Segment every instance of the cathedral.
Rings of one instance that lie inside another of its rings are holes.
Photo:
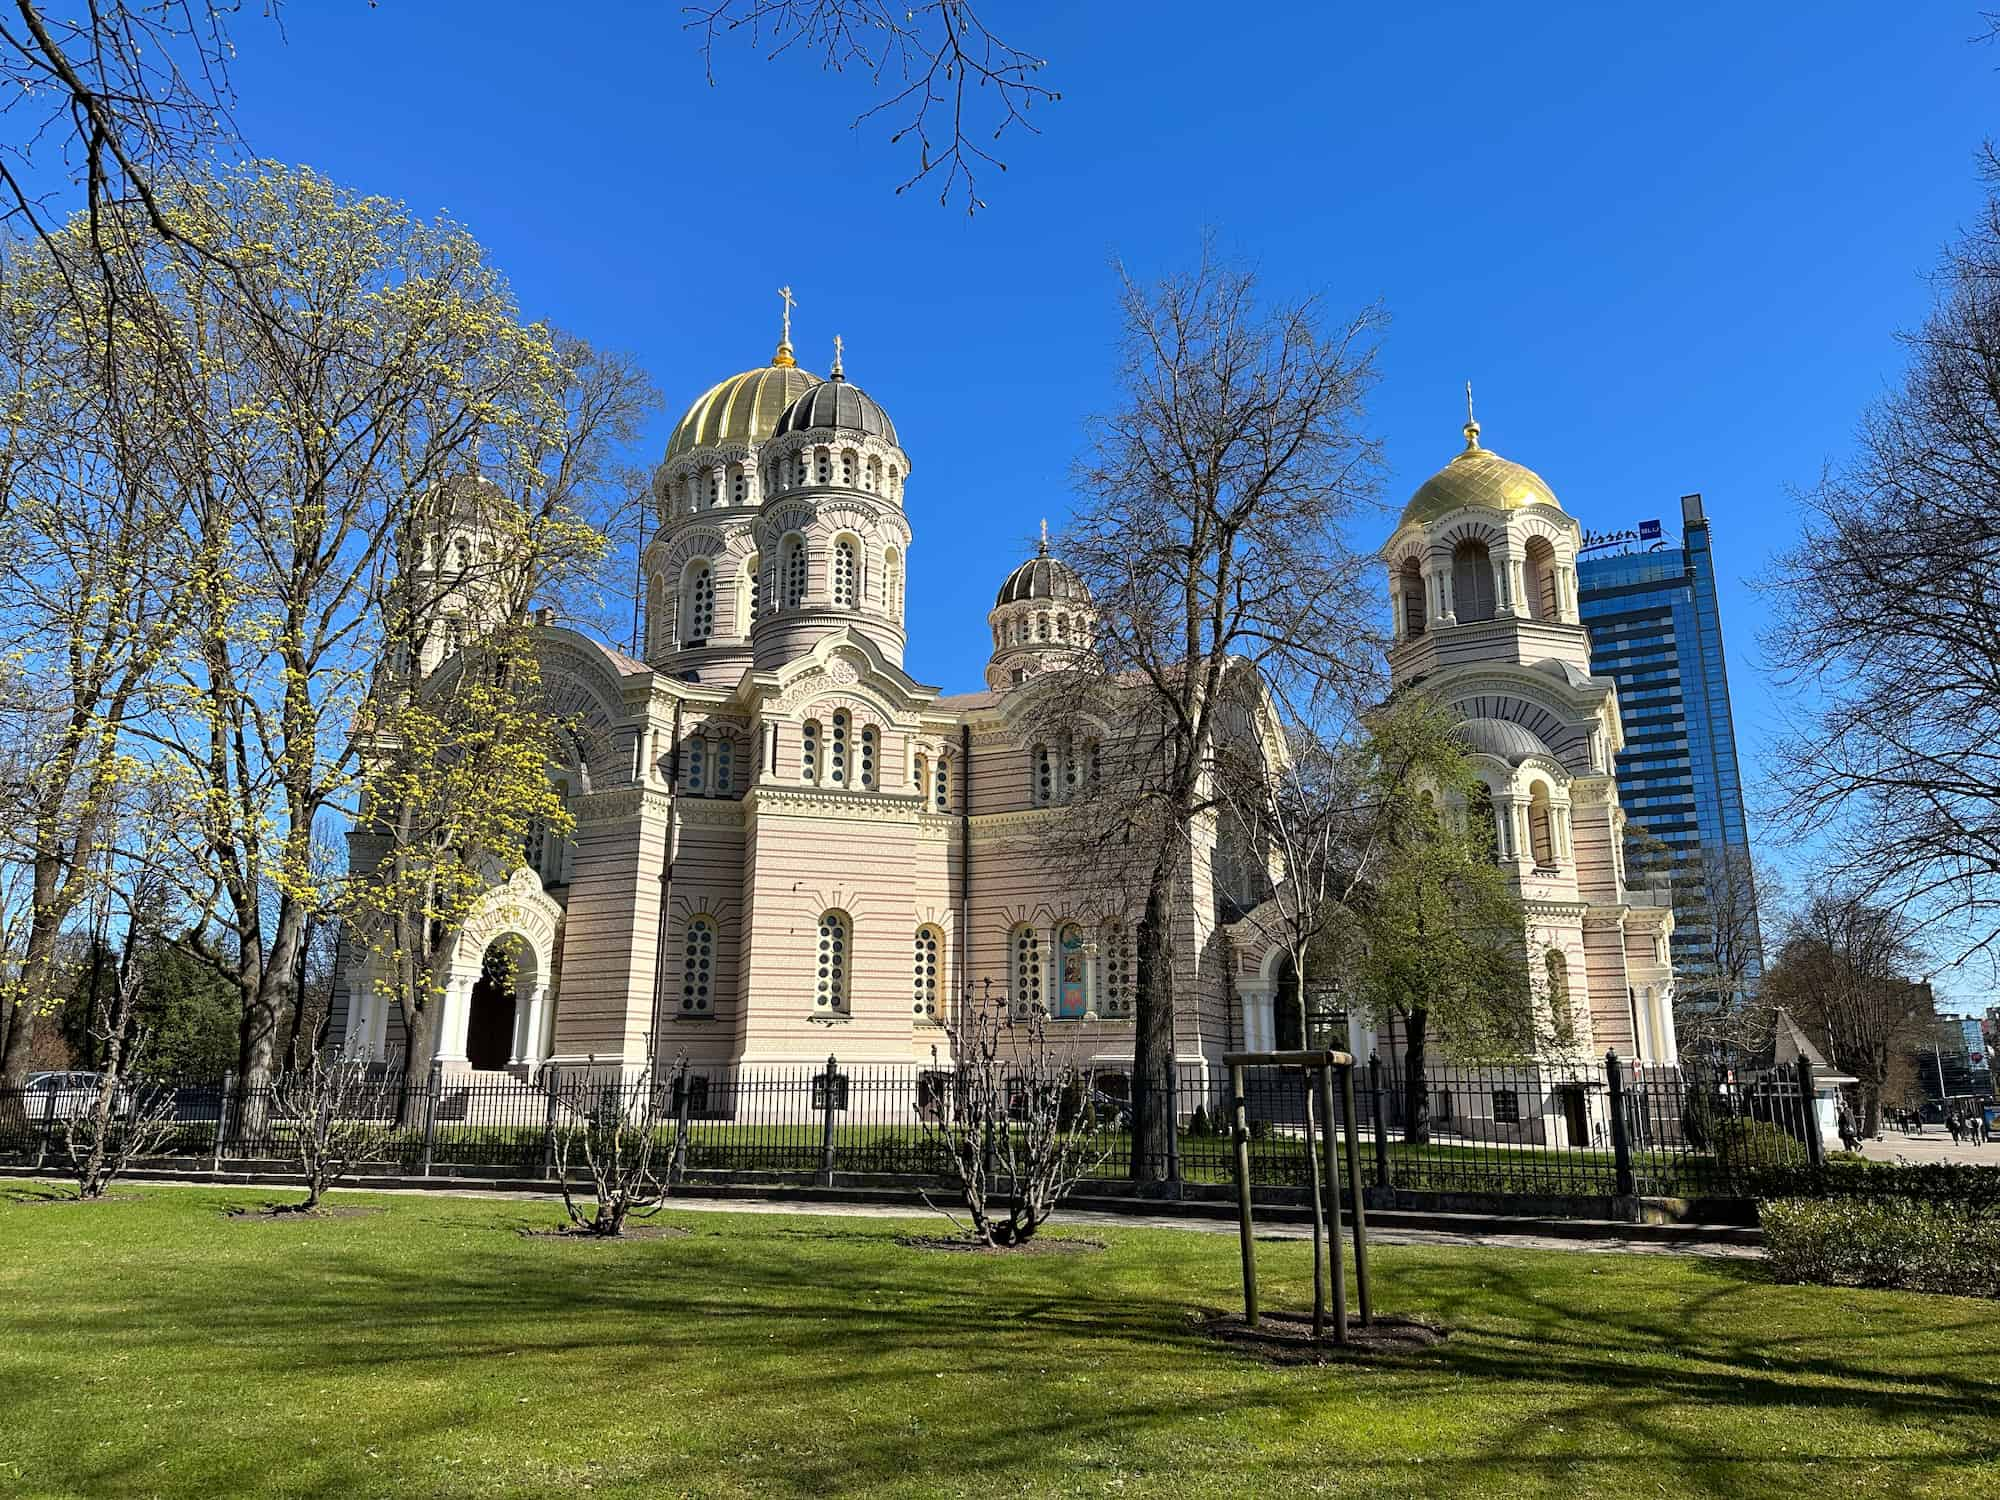
[[[489,892],[459,936],[441,1011],[440,1064],[447,1074],[533,1074],[545,1063],[623,1067],[684,1055],[698,1078],[769,1064],[929,1064],[953,996],[1045,1012],[1112,1088],[1133,1063],[1134,928],[1145,890],[1079,890],[1038,840],[1097,770],[1101,747],[1087,722],[1056,736],[1040,728],[1038,679],[1091,649],[1096,623],[1086,587],[1047,545],[995,580],[984,687],[948,695],[906,671],[905,583],[923,550],[906,506],[916,469],[889,414],[834,363],[825,379],[799,368],[791,343],[788,327],[769,363],[717,382],[688,406],[652,479],[657,524],[642,556],[646,605],[643,661],[552,623],[537,631],[546,690],[575,727],[575,756],[551,772],[575,824],[568,837],[532,839],[525,863]],[[1613,684],[1592,677],[1573,575],[1580,530],[1536,475],[1481,448],[1469,423],[1466,450],[1416,492],[1388,546],[1396,683],[1423,683],[1458,708],[1488,794],[1478,799],[1530,909],[1541,1001],[1571,1018],[1576,1052],[1673,1060],[1667,911],[1624,889],[1613,761],[1621,740]],[[1258,861],[1225,857],[1216,827],[1200,826],[1187,847],[1175,927],[1178,1068],[1184,1080],[1216,1079],[1224,1052],[1274,1044],[1287,975],[1256,919]],[[355,946],[334,1033],[380,1056],[402,1030]],[[1396,1046],[1354,1018],[1348,1040],[1362,1053]],[[1236,729],[1276,736],[1258,694]],[[504,940],[515,962],[496,968],[488,956]]]

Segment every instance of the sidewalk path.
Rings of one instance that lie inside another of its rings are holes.
[[[1631,1239],[1614,1236],[1589,1238],[1513,1233],[1491,1233],[1371,1226],[1370,1244],[1551,1250],[1590,1254],[1627,1253],[1745,1259],[1762,1255],[1760,1247],[1739,1244]],[[793,1200],[725,1199],[689,1196],[672,1199],[667,1211],[889,1219],[940,1226],[943,1218],[909,1206]],[[1062,1210],[1049,1222],[1058,1228],[1153,1229],[1235,1236],[1238,1231],[1234,1219],[1199,1215],[1126,1213],[1091,1210]],[[335,1193],[359,1192],[420,1197],[454,1197],[540,1205],[561,1203],[557,1192],[503,1191],[463,1187],[413,1188],[356,1185],[330,1189]],[[297,1189],[278,1183],[225,1184],[189,1179],[127,1179],[120,1188],[195,1187],[234,1194],[290,1194]],[[1257,1226],[1258,1239],[1307,1239],[1311,1229],[1305,1224],[1264,1221]],[[36,1179],[17,1178],[9,1180],[23,1185]]]
[[[1942,1124],[1927,1124],[1921,1134],[1906,1134],[1890,1128],[1880,1139],[1863,1141],[1861,1154],[1868,1159],[1877,1161],[1918,1163],[1951,1162],[1985,1165],[2000,1168],[2000,1143],[1977,1145],[1966,1142],[1954,1142]]]

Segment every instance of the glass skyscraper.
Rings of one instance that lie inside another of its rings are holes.
[[[1638,865],[1664,865],[1674,877],[1676,921],[1672,942],[1677,969],[1686,975],[1713,974],[1718,966],[1716,925],[1730,901],[1740,901],[1749,914],[1748,958],[1733,965],[1750,981],[1762,972],[1748,873],[1748,841],[1708,523],[1699,494],[1682,497],[1683,536],[1678,547],[1661,538],[1657,523],[1649,523],[1578,558],[1581,615],[1591,637],[1593,673],[1616,679],[1625,743],[1616,768],[1620,799],[1630,824],[1643,831],[1631,853]],[[1731,893],[1709,888],[1730,878],[1739,883]]]

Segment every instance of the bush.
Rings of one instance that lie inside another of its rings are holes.
[[[1850,1200],[1777,1199],[1760,1205],[1767,1254],[1775,1276],[1781,1281],[1909,1290],[1939,1294],[2000,1297],[2000,1218],[1963,1209],[1906,1202],[1892,1204]]]
[[[1911,1164],[1877,1162],[1836,1153],[1822,1168],[1801,1164],[1759,1170],[1749,1180],[1755,1195],[1762,1198],[1816,1198],[1896,1204],[1912,1202],[1984,1215],[2000,1214],[2000,1171],[1984,1165],[1942,1162]]]
[[[1804,1164],[1809,1161],[1808,1148],[1800,1139],[1771,1122],[1748,1117],[1731,1117],[1709,1123],[1711,1143],[1719,1165],[1726,1171],[1738,1174],[1770,1168]]]
[[[1215,1132],[1206,1108],[1198,1104],[1187,1126],[1187,1134],[1192,1137],[1205,1137]]]

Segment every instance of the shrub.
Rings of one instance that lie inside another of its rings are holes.
[[[1940,1162],[1909,1164],[1879,1162],[1835,1154],[1819,1169],[1803,1163],[1763,1169],[1753,1174],[1748,1183],[1759,1198],[1818,1198],[1893,1203],[1913,1202],[1987,1215],[2000,1214],[2000,1171],[1982,1164]]]
[[[1893,1204],[1851,1200],[1778,1199],[1760,1205],[1765,1242],[1772,1270],[1780,1281],[1911,1290],[1939,1294],[2000,1297],[2000,1218],[1959,1208],[1905,1202]]]
[[[1194,1137],[1204,1137],[1214,1133],[1208,1113],[1204,1106],[1198,1104],[1187,1126],[1187,1135]]]
[[[1740,1173],[1805,1163],[1809,1160],[1807,1147],[1800,1139],[1770,1122],[1741,1116],[1711,1122],[1709,1129],[1711,1143],[1719,1164],[1726,1172]]]

